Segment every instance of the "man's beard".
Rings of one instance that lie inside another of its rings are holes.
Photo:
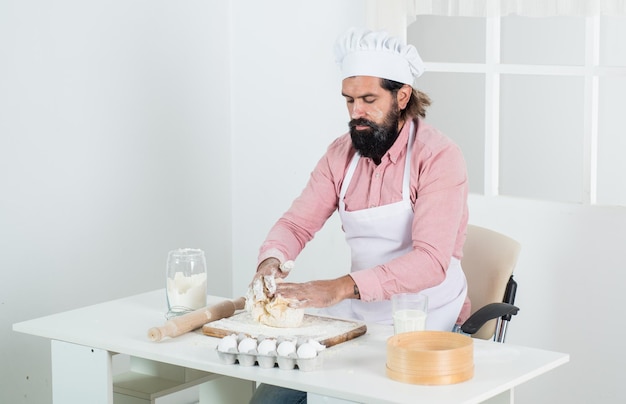
[[[363,118],[353,119],[349,124],[352,143],[355,149],[359,152],[361,156],[371,158],[376,165],[380,164],[382,157],[394,143],[398,136],[398,125],[400,112],[398,108],[394,105],[381,124],[376,123]],[[370,129],[361,130],[357,130],[355,126],[368,126]]]

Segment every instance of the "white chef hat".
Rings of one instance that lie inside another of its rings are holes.
[[[386,31],[372,31],[365,29],[351,28],[337,40],[334,48],[336,61],[340,66],[343,79],[354,76],[370,76],[384,78],[413,86],[415,78],[419,77],[424,71],[424,65],[414,45],[405,45],[398,38],[390,36]]]

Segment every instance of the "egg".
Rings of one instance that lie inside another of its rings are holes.
[[[313,358],[317,355],[317,351],[315,346],[312,344],[307,342],[299,346],[297,350],[297,354],[298,358]]]
[[[278,345],[277,352],[279,356],[288,356],[293,353],[296,353],[296,346],[294,342],[293,341],[285,340]]]
[[[325,349],[326,348],[325,345],[322,344],[317,341],[317,340],[310,339],[306,342],[309,343],[311,345],[319,352]]]
[[[277,341],[274,339],[263,339],[258,345],[258,353],[262,355],[268,355],[272,352],[277,350]]]
[[[256,350],[257,346],[257,340],[253,338],[248,337],[241,340],[238,345],[238,351],[241,353],[247,353],[253,350]]]
[[[236,350],[237,348],[237,337],[233,335],[229,336],[227,336],[222,338],[219,343],[218,346],[218,350],[222,352],[228,352],[232,349]]]

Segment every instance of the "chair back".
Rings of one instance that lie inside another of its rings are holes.
[[[507,284],[513,272],[517,262],[521,246],[516,240],[492,230],[469,224],[467,230],[467,237],[464,246],[461,264],[468,282],[468,295],[471,301],[472,313],[490,303],[498,303],[503,301]],[[472,337],[483,339],[491,339],[495,331],[497,318],[488,322]]]

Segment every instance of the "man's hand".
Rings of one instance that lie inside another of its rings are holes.
[[[261,278],[264,276],[274,275],[276,277],[284,277],[279,274],[280,270],[280,262],[277,258],[270,257],[261,262],[258,267],[254,278]]]
[[[276,293],[289,300],[294,302],[289,305],[295,308],[304,308],[309,307],[322,308],[334,305],[347,298],[359,298],[358,291],[353,280],[348,274],[344,276],[333,280],[324,280],[312,281],[304,283],[293,283],[281,282],[276,284]]]
[[[255,299],[258,300],[262,298],[263,291],[267,290],[267,297],[273,297],[276,291],[276,285],[275,278],[281,279],[287,276],[288,272],[293,268],[293,261],[288,261],[282,265],[278,259],[270,257],[260,263],[251,284],[251,287],[255,293]]]

